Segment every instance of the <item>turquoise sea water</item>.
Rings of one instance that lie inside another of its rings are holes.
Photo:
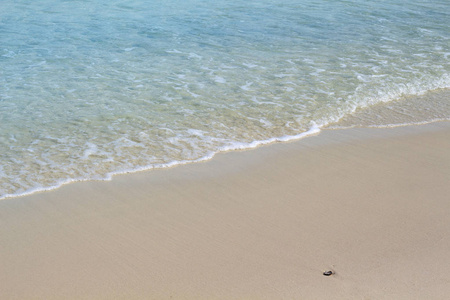
[[[75,180],[109,179],[112,174],[167,166],[210,158],[219,151],[253,147],[261,143],[296,138],[352,115],[353,111],[412,96],[422,109],[414,112],[421,122],[450,118],[449,97],[439,97],[429,104],[426,95],[450,87],[450,2],[446,0],[415,1],[327,0],[187,1],[49,0],[36,1],[1,0],[0,9],[0,199],[50,188]],[[408,114],[408,105],[404,104],[397,113]]]

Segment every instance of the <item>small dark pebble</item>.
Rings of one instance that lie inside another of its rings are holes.
[[[333,272],[331,271],[327,271],[322,274],[325,276],[329,276],[333,274]]]

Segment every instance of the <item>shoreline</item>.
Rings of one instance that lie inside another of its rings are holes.
[[[53,186],[37,188],[17,194],[6,194],[0,196],[0,201],[8,199],[30,196],[37,193],[50,192],[58,189],[66,185],[74,183],[88,182],[111,181],[114,177],[142,172],[154,171],[198,163],[206,162],[212,160],[217,155],[235,151],[247,151],[255,149],[259,147],[270,145],[276,143],[283,143],[297,141],[320,133],[322,129],[316,126],[312,126],[309,130],[296,135],[288,135],[279,137],[275,137],[264,140],[256,140],[248,143],[240,142],[230,146],[225,146],[205,156],[192,160],[171,161],[167,163],[155,164],[128,170],[115,171],[105,174],[104,178],[99,179],[91,178],[78,178],[63,180]]]
[[[381,102],[372,106],[360,108],[353,112],[345,116],[338,121],[320,125],[314,123],[307,131],[292,135],[285,135],[247,142],[235,142],[231,145],[223,146],[213,150],[209,150],[205,155],[193,160],[173,160],[168,162],[137,167],[129,169],[123,169],[95,175],[91,175],[92,177],[85,178],[81,177],[77,178],[61,179],[54,183],[50,183],[46,186],[37,187],[23,191],[9,194],[6,192],[0,195],[0,201],[28,196],[38,193],[53,191],[69,184],[92,181],[96,182],[101,181],[111,181],[113,177],[157,170],[210,161],[214,157],[228,152],[252,150],[262,146],[269,146],[275,143],[280,143],[293,142],[319,134],[325,130],[342,130],[354,128],[390,128],[423,125],[439,122],[445,122],[450,121],[449,117],[450,107],[448,100],[450,96],[450,88],[439,88],[439,89],[427,91],[422,94],[412,95],[406,95],[398,99],[387,102]],[[431,113],[432,118],[423,116],[424,112]]]
[[[217,156],[231,152],[246,151],[254,150],[260,147],[270,146],[279,143],[288,143],[300,141],[300,140],[317,135],[324,131],[337,130],[345,130],[359,128],[372,128],[385,129],[401,127],[416,126],[426,125],[435,123],[450,122],[450,119],[445,118],[413,123],[406,123],[378,125],[365,125],[363,126],[355,124],[350,126],[334,126],[340,122],[335,123],[331,123],[323,127],[319,127],[313,126],[308,130],[297,135],[293,135],[270,138],[266,140],[258,140],[248,143],[238,143],[233,146],[224,147],[206,156],[194,160],[172,161],[167,163],[147,166],[128,170],[111,172],[106,174],[104,178],[97,179],[93,178],[80,178],[68,179],[53,186],[32,189],[18,194],[7,194],[0,196],[0,201],[31,196],[35,194],[50,192],[54,191],[64,186],[75,183],[90,182],[107,182],[111,181],[117,176],[130,175],[135,173],[155,171],[173,168],[192,164],[208,162]]]
[[[248,151],[236,151],[217,154],[213,159],[204,162],[116,176],[110,181],[88,181],[71,183],[55,190],[0,200],[0,252],[2,289],[0,299],[136,299],[140,298],[161,299],[237,299],[333,298],[348,299],[367,297],[393,299],[439,299],[450,293],[450,282],[444,274],[450,263],[447,253],[450,244],[447,220],[450,204],[448,200],[450,175],[450,122],[439,122],[424,125],[390,128],[325,129],[318,135],[286,143],[276,143]],[[328,278],[321,274],[331,269],[336,273]]]

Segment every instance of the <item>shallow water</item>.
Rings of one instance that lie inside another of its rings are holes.
[[[392,127],[405,126],[415,124],[419,125],[433,122],[448,121],[450,118],[450,89],[437,89],[418,95],[409,95],[387,102],[383,102],[367,107],[357,109],[356,111],[343,117],[337,122],[328,124],[325,128],[332,129],[338,129],[358,127]]]
[[[446,91],[450,86],[450,4],[447,0],[417,1],[325,1],[246,1],[240,0],[207,2],[195,0],[152,3],[145,1],[46,1],[3,0],[0,16],[0,198],[56,187],[72,180],[107,179],[115,173],[166,166],[209,158],[218,151],[250,147],[266,142],[296,138],[340,120],[347,122],[353,112],[369,111],[372,116],[354,119],[344,126],[424,122],[450,118],[449,97],[435,97],[436,103],[423,96]],[[378,123],[375,108],[386,102],[405,100],[400,105]],[[398,111],[416,116],[408,121],[396,119]]]

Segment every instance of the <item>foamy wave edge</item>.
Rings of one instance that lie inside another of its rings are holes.
[[[161,169],[194,163],[202,162],[210,160],[217,154],[225,152],[228,152],[240,150],[248,150],[256,148],[260,146],[280,142],[287,142],[297,140],[319,134],[322,126],[318,126],[314,122],[308,131],[295,135],[285,136],[272,138],[265,140],[254,141],[249,143],[240,143],[236,142],[231,145],[221,147],[216,151],[212,151],[203,157],[193,160],[174,161],[162,164],[156,164],[127,170],[123,170],[107,173],[104,177],[94,178],[96,177],[88,178],[75,178],[61,181],[54,185],[47,187],[42,187],[31,189],[21,193],[15,194],[7,194],[0,196],[0,200],[15,198],[31,195],[37,193],[55,190],[65,185],[76,182],[97,181],[112,181],[113,176],[134,173],[156,169]]]
[[[343,130],[355,128],[378,128],[382,129],[389,128],[394,128],[401,127],[414,126],[425,125],[440,122],[450,122],[450,118],[441,118],[437,119],[433,119],[425,121],[414,122],[406,123],[397,123],[378,125],[362,125],[341,126],[335,125],[337,126],[332,126],[322,129],[331,130]]]
[[[415,95],[421,95],[427,92],[440,89],[450,89],[450,75],[446,74],[432,84],[420,89],[416,85],[408,84],[396,93],[381,96],[377,101],[366,101],[358,105],[353,106],[351,110],[333,120],[329,120],[318,125],[314,122],[308,131],[295,135],[270,138],[266,140],[255,141],[248,143],[235,143],[231,145],[221,147],[215,151],[212,151],[203,157],[193,160],[174,161],[163,164],[157,164],[125,170],[121,170],[108,173],[103,177],[78,178],[63,180],[49,187],[42,187],[31,189],[21,193],[0,195],[0,200],[15,198],[26,196],[41,192],[56,190],[64,185],[76,182],[95,181],[111,181],[113,176],[133,173],[155,169],[162,169],[166,168],[211,160],[215,155],[219,153],[240,150],[248,150],[260,146],[278,142],[285,142],[297,140],[320,133],[325,127],[331,123],[337,122],[346,115],[354,113],[357,108],[365,108],[380,103],[385,103],[390,102],[402,96]],[[450,119],[434,119],[427,121],[397,124],[377,125],[369,125],[363,127],[372,128],[389,128],[418,125],[423,125],[431,123],[446,121],[450,121]],[[352,126],[348,127],[343,127],[325,128],[329,130],[350,129],[358,126]]]

